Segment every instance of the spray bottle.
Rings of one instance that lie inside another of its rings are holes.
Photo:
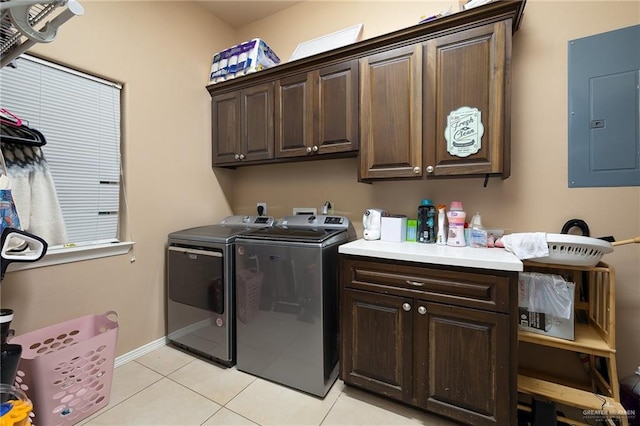
[[[437,232],[436,243],[440,245],[446,245],[445,217],[445,212],[446,206],[441,204],[437,206],[438,214],[438,220],[437,224],[438,228]]]

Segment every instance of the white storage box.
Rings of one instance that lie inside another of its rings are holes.
[[[407,217],[405,216],[383,216],[381,219],[381,235],[380,240],[384,241],[397,242],[401,242],[406,241]]]
[[[213,57],[209,79],[209,83],[216,83],[271,67],[280,64],[280,59],[273,51],[263,40],[256,38],[231,47],[215,54]]]
[[[557,276],[564,284],[554,288],[546,279],[541,281],[540,278],[548,278],[553,276],[549,274],[523,272],[519,274],[519,301],[518,305],[519,317],[519,329],[521,330],[568,340],[574,340],[574,299],[575,283],[564,281],[561,277]],[[564,310],[562,316],[558,315],[558,310]],[[535,304],[531,302],[537,300]],[[537,304],[539,306],[531,306]]]

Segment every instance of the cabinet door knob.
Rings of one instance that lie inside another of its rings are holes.
[[[240,156],[239,156],[241,160],[245,159],[246,158],[244,154],[240,154]]]
[[[317,152],[319,148],[317,147],[319,146],[315,145],[312,147],[313,152]]]
[[[414,167],[413,170],[414,174],[419,174],[421,172],[421,168],[419,167]]]
[[[413,286],[420,287],[424,286],[424,283],[410,280],[407,280],[406,283]]]
[[[403,303],[402,307],[404,311],[410,311],[411,309],[411,305],[408,303]]]
[[[427,310],[424,306],[419,306],[418,309],[418,313],[422,315],[426,314]]]
[[[427,173],[433,173],[435,169],[434,168],[434,167],[430,165],[430,167],[429,165],[426,169]]]
[[[240,155],[239,154],[235,154],[235,156],[234,156],[236,160],[240,160]]]
[[[312,148],[311,147],[307,147],[306,150],[307,153],[311,153],[312,152]]]

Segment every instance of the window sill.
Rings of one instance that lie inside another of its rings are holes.
[[[107,243],[89,246],[85,246],[68,248],[58,248],[49,250],[41,260],[34,262],[16,262],[9,264],[7,272],[23,270],[74,262],[127,254],[131,249],[135,243],[133,242],[119,242],[115,243]]]

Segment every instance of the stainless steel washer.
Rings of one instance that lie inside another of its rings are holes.
[[[169,343],[184,350],[228,366],[235,365],[235,300],[234,245],[237,235],[252,229],[274,226],[274,217],[260,216],[229,216],[219,224],[191,228],[171,233],[168,237],[167,262],[167,327]]]
[[[236,238],[236,263],[237,369],[320,397],[325,397],[338,375],[338,246],[355,238],[355,231],[348,218],[341,216],[300,216],[284,217],[275,227],[249,231]]]

